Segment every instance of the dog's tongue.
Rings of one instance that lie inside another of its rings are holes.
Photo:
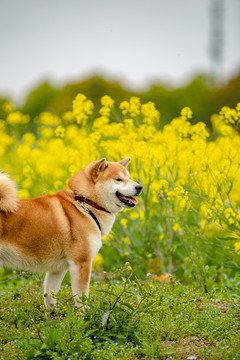
[[[135,205],[139,204],[138,203],[137,199],[131,197],[127,197],[123,195],[122,194],[122,198],[123,198],[128,201],[130,201]]]

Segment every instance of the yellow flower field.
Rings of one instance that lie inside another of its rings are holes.
[[[185,281],[194,281],[207,288],[215,282],[219,283],[225,279],[234,282],[239,271],[240,225],[240,103],[233,109],[225,107],[211,118],[213,129],[212,134],[203,123],[191,124],[192,110],[186,107],[168,124],[161,128],[160,114],[152,102],[141,104],[137,96],[121,103],[119,109],[114,107],[114,100],[107,96],[102,97],[98,116],[94,115],[94,104],[81,93],[73,101],[73,107],[60,117],[49,112],[42,113],[35,119],[14,109],[13,105],[8,102],[3,104],[4,117],[0,122],[0,168],[12,176],[19,185],[20,197],[25,198],[37,196],[46,193],[53,193],[67,186],[68,178],[91,161],[105,157],[110,161],[117,161],[128,156],[132,158],[129,168],[132,177],[143,185],[144,191],[139,205],[133,210],[127,210],[120,214],[111,234],[105,239],[103,248],[97,257],[94,269],[99,271],[103,268],[109,270],[127,261],[141,275],[147,274],[150,269],[158,278],[165,274],[174,274]],[[158,265],[154,268],[154,259]]]

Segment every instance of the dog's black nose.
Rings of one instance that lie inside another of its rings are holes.
[[[137,185],[136,187],[135,185],[135,188],[137,192],[137,194],[140,194],[142,190],[142,186],[141,185]]]

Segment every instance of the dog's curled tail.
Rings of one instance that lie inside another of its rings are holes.
[[[19,204],[18,199],[18,191],[16,183],[12,180],[10,179],[9,175],[6,174],[2,172],[0,172],[0,210],[6,213],[12,212],[16,212],[18,208]]]

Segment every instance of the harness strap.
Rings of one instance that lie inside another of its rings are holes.
[[[93,218],[97,225],[101,233],[101,229],[100,224],[97,218],[91,210],[89,208],[89,210],[88,214]]]

